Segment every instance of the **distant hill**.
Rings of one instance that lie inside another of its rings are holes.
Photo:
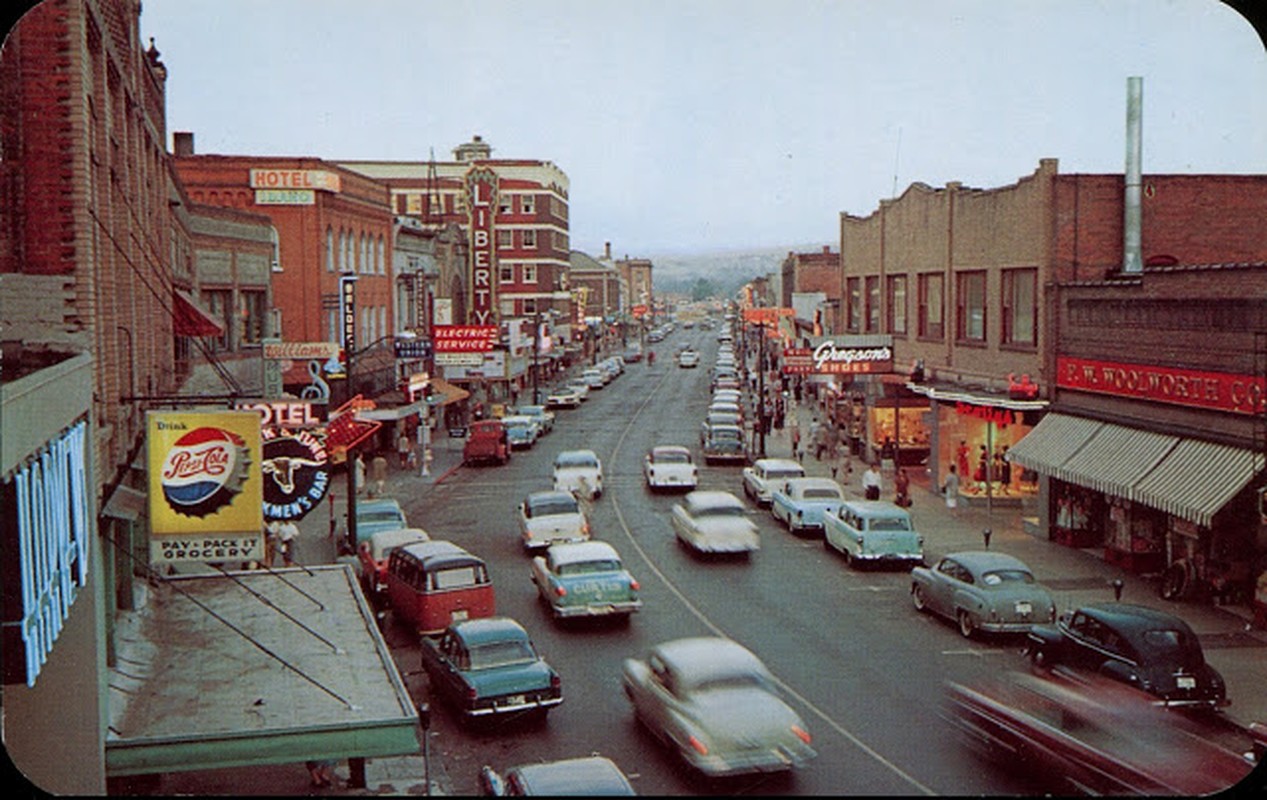
[[[701,280],[707,282],[718,296],[730,297],[745,283],[778,270],[789,252],[820,252],[823,244],[809,244],[782,248],[756,249],[700,254],[670,254],[646,256],[653,264],[652,280],[656,293],[675,292],[689,294]]]

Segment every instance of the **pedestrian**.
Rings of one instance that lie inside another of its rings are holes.
[[[862,481],[865,499],[870,500],[879,500],[881,496],[883,481],[879,463],[874,461],[863,476]]]
[[[335,762],[332,760],[309,760],[304,763],[310,774],[312,787],[328,787],[332,786],[335,780],[334,770]]]
[[[1000,486],[1004,494],[1010,494],[1011,483],[1012,479],[1012,466],[1011,462],[1008,458],[1008,446],[1005,445],[1002,449],[1001,460],[999,469],[1000,477]]]
[[[814,416],[809,429],[809,440],[810,446],[814,448],[816,458],[821,459],[821,425],[817,416]]]
[[[274,564],[274,558],[278,548],[279,540],[280,520],[271,520],[266,525],[264,529],[265,534],[264,553],[263,563],[266,568],[271,568]]]
[[[984,443],[979,449],[978,463],[975,471],[972,477],[976,485],[976,491],[982,494],[985,490],[989,465],[989,457]]]
[[[355,488],[358,495],[364,491],[366,482],[366,467],[362,455],[358,453],[356,459],[354,466],[355,470]]]
[[[288,519],[279,523],[277,530],[278,546],[283,559],[283,566],[290,567],[295,565],[295,550],[300,531],[294,520]]]
[[[387,461],[383,456],[379,455],[374,457],[371,463],[371,478],[373,482],[373,490],[370,496],[375,497],[382,495],[385,487],[385,483],[387,476]]]
[[[958,474],[956,465],[952,464],[948,468],[948,475],[942,487],[942,492],[945,498],[946,508],[954,510],[957,506],[957,501],[960,485],[960,478]]]
[[[799,453],[800,445],[800,432],[796,416],[794,414],[788,423],[789,434],[791,445],[791,453],[793,458],[800,459]]]
[[[407,433],[403,429],[397,440],[397,450],[399,457],[401,469],[406,469],[409,464],[410,457],[412,453],[412,444]]]
[[[899,468],[895,477],[895,503],[902,507],[908,507],[912,504],[909,494],[910,479],[905,468]]]
[[[880,455],[883,470],[885,474],[892,474],[896,466],[896,446],[891,437],[886,436],[880,448]]]

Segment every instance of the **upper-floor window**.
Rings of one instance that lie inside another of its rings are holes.
[[[959,341],[984,343],[986,339],[987,320],[986,307],[986,291],[987,273],[982,270],[962,272],[957,275],[956,296],[956,336]]]
[[[375,257],[378,274],[383,275],[387,274],[385,255],[385,245],[383,236],[380,233],[376,242],[376,253]]]
[[[498,210],[500,214],[509,214],[512,210],[512,199],[511,195],[505,194],[499,195],[498,204]]]
[[[336,272],[336,255],[333,230],[328,226],[326,231],[325,260],[327,272]]]
[[[866,296],[865,301],[866,306],[865,310],[866,328],[866,333],[878,333],[880,329],[881,303],[880,290],[880,281],[879,276],[866,276],[865,281]]]
[[[855,277],[848,277],[846,281],[847,304],[846,325],[847,331],[855,333],[859,332],[861,328],[862,312],[861,279]]]
[[[525,264],[522,268],[522,281],[526,284],[536,284],[538,279],[537,272],[537,266],[533,264]]]
[[[498,229],[496,233],[497,249],[510,249],[513,245],[513,238],[512,231],[507,229]]]
[[[525,249],[535,249],[537,246],[537,238],[535,230],[530,229],[522,231],[522,244]]]
[[[903,335],[907,333],[907,277],[903,275],[887,276],[887,290],[886,294],[888,327],[888,333]]]
[[[531,195],[520,196],[520,209],[523,214],[531,214],[535,213],[535,197]]]
[[[513,264],[507,263],[499,264],[499,283],[505,284],[514,282],[514,268]]]
[[[265,291],[251,290],[242,290],[239,297],[241,305],[241,316],[243,324],[242,335],[242,344],[259,344],[265,334],[266,317],[267,311],[265,307],[266,295]]]
[[[939,273],[925,273],[918,276],[918,334],[921,338],[940,339],[944,338],[944,276]]]
[[[1037,342],[1037,269],[1033,268],[1006,269],[1002,273],[1002,342],[1006,344],[1025,346],[1035,346]]]

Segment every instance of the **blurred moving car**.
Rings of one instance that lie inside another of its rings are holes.
[[[627,777],[611,759],[596,755],[585,757],[520,765],[500,774],[489,766],[483,766],[480,775],[480,792],[486,796],[634,796],[635,792]]]
[[[553,466],[553,488],[557,491],[570,491],[588,499],[596,499],[601,496],[603,489],[602,483],[603,475],[601,459],[591,450],[571,450],[560,452],[555,458]]]
[[[1075,676],[1053,672],[1047,677],[1014,672],[986,685],[972,687],[954,682],[947,683],[945,716],[970,747],[1025,776],[1043,781],[1045,791],[1058,794],[1076,792],[1090,795],[1203,796],[1224,792],[1244,779],[1254,766],[1248,759],[1212,743],[1194,719],[1157,705],[1150,696],[1100,675]]]
[[[587,541],[590,537],[590,527],[575,495],[567,491],[533,491],[517,506],[521,543],[525,552],[532,552],[556,543]]]
[[[489,617],[453,623],[439,638],[423,638],[421,646],[421,665],[428,677],[432,694],[449,703],[468,720],[489,716],[534,711],[543,715],[563,701],[560,676],[537,652],[524,628],[509,617]]]
[[[640,585],[625,568],[616,550],[605,542],[587,541],[574,544],[551,544],[543,556],[536,556],[533,560],[531,575],[542,601],[548,604],[555,619],[581,617],[614,616],[626,619],[643,607],[638,595]]]
[[[714,424],[707,427],[706,438],[702,447],[705,464],[711,464],[720,462],[745,464],[748,460],[748,454],[743,429],[737,425]]]
[[[549,392],[546,399],[546,408],[576,408],[581,404],[582,398],[578,390],[574,387],[566,385],[556,387]]]
[[[997,551],[965,551],[946,555],[931,568],[917,567],[912,570],[911,598],[917,611],[935,613],[956,622],[962,635],[968,639],[979,631],[990,633],[1007,633],[1028,632],[1036,623],[1050,623],[1056,619],[1056,605],[1050,592],[1036,581],[1028,566],[1015,557]]]
[[[837,513],[845,498],[843,489],[837,482],[828,478],[814,477],[797,477],[777,482],[771,494],[770,510],[773,517],[784,524],[792,534],[822,531],[825,516]]]
[[[387,587],[386,577],[389,558],[392,550],[397,547],[420,542],[431,541],[427,532],[419,528],[402,528],[393,530],[377,531],[358,545],[357,551],[360,581],[366,598],[373,600],[384,597]]]
[[[505,464],[511,457],[511,447],[507,430],[500,419],[487,419],[471,422],[463,450],[463,464],[472,464],[490,461]]]
[[[627,363],[631,363],[640,362],[643,357],[643,352],[641,346],[637,345],[632,345],[627,347],[622,354],[622,359]]]
[[[698,471],[689,449],[679,445],[659,445],[651,448],[644,457],[643,474],[648,488],[654,490],[658,488],[681,488],[694,489],[698,483]]]
[[[543,405],[525,405],[519,406],[516,410],[517,414],[528,417],[534,421],[538,427],[540,436],[552,432],[555,420],[555,414]]]
[[[1087,605],[1061,615],[1054,625],[1035,625],[1028,633],[1027,652],[1034,665],[1064,664],[1086,669],[1128,684],[1164,700],[1167,704],[1221,707],[1229,704],[1224,681],[1220,673],[1206,662],[1198,638],[1186,622],[1174,615],[1144,606],[1114,602]]]
[[[744,468],[742,474],[742,485],[745,496],[760,506],[769,506],[771,501],[772,484],[791,478],[805,477],[804,466],[795,460],[778,458],[761,458],[756,460],[749,466]]]
[[[824,547],[841,551],[850,567],[872,564],[910,567],[924,564],[923,537],[914,530],[910,514],[904,509],[891,502],[860,500],[843,502],[835,513],[824,516]]]
[[[671,523],[679,542],[701,553],[738,553],[746,555],[760,548],[757,526],[747,517],[743,503],[734,495],[728,492],[695,490],[687,494],[681,503],[674,505],[671,514]]]
[[[769,670],[754,654],[734,641],[718,637],[699,637],[669,641],[652,648],[645,660],[625,659],[622,671],[622,686],[637,719],[659,739],[673,748],[687,764],[709,777],[786,770],[800,766],[816,756],[807,727],[796,712],[781,699]]]

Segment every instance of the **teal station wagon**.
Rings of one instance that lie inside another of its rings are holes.
[[[923,537],[914,530],[910,513],[890,501],[862,501],[843,502],[835,514],[826,514],[823,519],[825,548],[839,550],[851,566],[862,566],[868,564],[900,565],[907,568],[924,565]]]
[[[585,542],[551,545],[544,555],[534,558],[531,573],[541,598],[550,608],[556,619],[583,617],[612,616],[627,620],[632,613],[642,610],[642,602],[638,596],[639,584],[624,567],[616,550],[605,542],[589,541]]]

